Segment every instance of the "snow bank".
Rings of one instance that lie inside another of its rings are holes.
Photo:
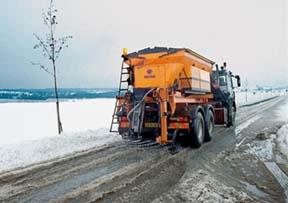
[[[79,151],[85,150],[121,140],[120,136],[114,133],[109,133],[111,118],[115,103],[115,99],[96,99],[94,100],[87,100],[65,101],[60,103],[61,111],[61,115],[64,131],[62,135],[57,135],[57,128],[55,103],[50,102],[16,103],[0,103],[0,123],[1,127],[0,140],[0,172],[18,167],[21,167],[35,163],[45,161],[57,157],[59,157]]]
[[[280,95],[280,93],[268,92],[263,92],[255,91],[257,92],[252,92],[248,91],[250,92],[236,92],[235,98],[236,96],[236,102],[237,106],[240,106],[250,104],[267,99]]]
[[[201,169],[192,173],[186,173],[184,177],[182,177],[181,181],[174,188],[153,201],[153,203],[172,202],[201,202],[206,203],[219,202],[223,203],[242,202],[253,202],[252,198],[246,193],[238,189],[237,191],[234,187],[230,187],[224,184],[224,181],[220,181],[216,179],[207,171]]]
[[[277,141],[281,152],[288,158],[288,124],[287,124],[283,126],[282,126],[277,133],[278,136]]]
[[[249,147],[245,152],[249,154],[255,155],[262,161],[268,161],[273,160],[274,156],[273,149],[275,145],[274,141],[275,137],[275,135],[271,135],[271,136],[269,139],[261,141],[256,141],[250,144],[249,142],[247,145]]]
[[[288,124],[286,124],[279,129],[277,133],[277,142],[279,146],[281,152],[288,158]],[[282,121],[286,123],[288,123],[288,101],[285,102],[287,103],[285,103],[278,108],[277,112],[278,120]]]
[[[24,141],[20,143],[4,146],[0,146],[0,173],[7,170],[24,166],[40,162],[45,161],[66,155],[71,154],[75,152],[89,149],[121,140],[120,136],[111,133],[107,133],[107,129],[101,129],[97,130],[90,130],[82,132],[74,133],[64,134],[60,136],[54,136],[32,141]]]
[[[277,110],[278,119],[280,120],[288,123],[288,99],[282,106],[281,104]]]

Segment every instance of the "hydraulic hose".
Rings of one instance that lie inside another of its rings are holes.
[[[127,117],[128,121],[131,122],[131,119],[129,118],[130,116],[135,110],[137,108],[144,102],[146,97],[154,90],[156,89],[154,88],[153,88],[149,90],[143,97],[139,103],[135,106],[128,112]]]

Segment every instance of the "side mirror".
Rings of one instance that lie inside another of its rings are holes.
[[[240,87],[241,86],[241,82],[240,77],[241,76],[237,75],[235,77],[237,80],[237,86]]]

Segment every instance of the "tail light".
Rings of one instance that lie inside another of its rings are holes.
[[[184,116],[179,116],[177,117],[170,117],[170,119],[168,120],[179,122],[187,122],[188,120],[188,118]]]
[[[121,116],[123,117],[119,117],[119,120],[123,122],[127,122],[128,120],[126,116]]]

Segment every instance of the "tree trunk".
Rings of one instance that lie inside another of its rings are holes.
[[[59,99],[58,94],[57,83],[56,68],[55,62],[53,59],[52,63],[53,62],[54,80],[54,87],[56,99],[56,103],[57,117],[58,132],[59,136],[63,130],[62,125],[60,118],[60,114]]]

